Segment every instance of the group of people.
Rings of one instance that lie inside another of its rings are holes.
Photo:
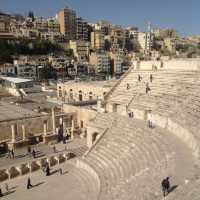
[[[146,94],[151,90],[149,86],[149,84],[147,81],[146,85],[146,89],[144,90],[146,90]],[[149,78],[151,83],[153,82],[153,76],[151,73]],[[138,78],[138,82],[141,82],[142,78],[139,73]],[[131,84],[127,83],[126,88],[128,91],[130,89],[130,85]]]

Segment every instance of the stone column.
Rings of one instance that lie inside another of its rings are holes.
[[[23,140],[26,140],[26,137],[25,126],[26,125],[22,124],[22,132]]]
[[[71,125],[71,139],[74,139],[74,120],[72,118]]]
[[[67,122],[63,121],[63,134],[65,137],[66,133],[66,123]]]
[[[63,125],[63,118],[61,116],[59,119],[59,125]]]
[[[56,128],[55,119],[55,111],[53,107],[52,110],[52,120],[53,134],[57,133],[56,132]]]
[[[12,136],[12,143],[15,143],[16,141],[16,124],[12,124],[11,126]]]
[[[102,100],[98,98],[97,101],[97,111],[100,112],[101,112],[102,104]]]
[[[44,125],[43,123],[44,129],[44,136],[47,136],[47,121],[44,121]]]

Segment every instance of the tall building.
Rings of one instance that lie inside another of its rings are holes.
[[[95,32],[91,32],[91,47],[94,49],[104,49],[105,43],[105,41],[103,33],[100,31],[93,31]]]
[[[89,28],[88,24],[85,20],[80,17],[76,19],[76,27],[77,25],[76,29],[77,27],[76,37],[77,37],[76,39],[78,40],[89,41],[89,34],[88,34],[89,32]]]
[[[4,13],[0,13],[0,32],[2,33],[6,33],[10,32],[10,15]]]
[[[66,36],[66,39],[71,40],[75,40],[76,38],[76,11],[73,10],[67,7],[66,6],[63,10],[59,11],[58,16],[58,21],[60,25],[60,30],[62,34]]]
[[[144,52],[149,52],[151,49],[153,42],[154,37],[152,33],[150,32],[144,32],[146,33],[142,32],[139,32],[138,35],[138,41],[143,51],[144,49]]]

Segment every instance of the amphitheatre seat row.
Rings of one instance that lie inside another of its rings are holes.
[[[100,193],[99,199],[138,199],[139,196],[147,196],[153,199],[157,196],[160,197],[160,187],[158,187],[162,178],[166,176],[172,172],[174,167],[174,162],[175,150],[171,143],[168,135],[161,129],[156,129],[152,130],[147,127],[145,122],[114,114],[113,112],[108,114],[98,114],[96,118],[91,123],[98,126],[105,126],[107,121],[112,121],[112,126],[107,125],[109,127],[106,133],[90,152],[86,155],[82,161],[84,163],[95,171],[99,178],[100,184]],[[141,189],[137,189],[137,185],[141,179]],[[133,193],[127,193],[127,188],[133,189]],[[155,187],[153,191],[157,191],[157,194],[152,194],[151,187]],[[147,189],[145,194],[142,188],[142,183]],[[143,182],[146,179],[151,179],[151,181]],[[135,198],[132,197],[135,191]],[[151,185],[153,181],[156,185]]]
[[[182,130],[183,134],[175,133],[187,143],[193,149],[196,156],[199,156],[199,134],[200,126],[199,122],[200,114],[200,95],[199,91],[200,87],[200,74],[195,71],[190,71],[170,70],[166,71],[162,70],[158,71],[153,71],[131,70],[123,79],[120,83],[107,97],[106,102],[109,104],[115,104],[123,106],[128,110],[135,111],[140,111],[145,112],[150,110],[152,115],[164,117],[166,122],[162,127],[167,126],[169,120],[176,126]],[[147,81],[150,88],[150,90],[146,95],[146,85]],[[138,74],[142,77],[142,81],[138,81]],[[153,82],[150,81],[150,75],[154,76],[153,77]],[[157,119],[159,127],[161,125]],[[127,89],[127,84],[129,85],[129,89]],[[135,116],[137,119],[137,114]]]

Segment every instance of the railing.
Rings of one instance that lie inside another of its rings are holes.
[[[109,129],[110,128],[106,128],[96,141],[95,141],[90,149],[88,149],[88,152],[87,150],[83,156],[83,158],[87,156],[94,148],[99,142],[101,139],[106,133]]]

